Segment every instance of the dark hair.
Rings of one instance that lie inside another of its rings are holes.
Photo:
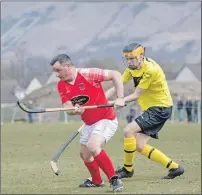
[[[142,46],[140,44],[136,43],[132,43],[124,47],[123,52],[131,52],[140,46]]]
[[[58,62],[62,65],[64,63],[68,61],[71,61],[70,57],[68,55],[64,54],[60,54],[56,56],[51,60],[50,65],[52,66],[57,62]]]

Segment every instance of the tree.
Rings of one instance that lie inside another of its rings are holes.
[[[18,82],[21,86],[25,85],[25,77],[27,70],[26,63],[27,57],[28,59],[29,54],[25,47],[19,46],[18,46],[13,49],[14,57],[14,58],[10,60],[10,68],[11,74],[14,79],[18,81]]]

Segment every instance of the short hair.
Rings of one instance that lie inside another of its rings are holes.
[[[131,52],[136,49],[140,46],[142,46],[138,43],[132,43],[124,47],[123,52]]]
[[[68,55],[64,54],[60,54],[56,56],[51,60],[50,65],[52,66],[57,62],[59,62],[62,66],[65,62],[70,61],[71,61],[70,57]]]

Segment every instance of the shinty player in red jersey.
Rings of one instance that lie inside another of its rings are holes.
[[[62,103],[64,107],[70,107],[75,106],[79,108],[76,110],[66,112],[70,115],[80,115],[85,124],[80,137],[80,155],[83,160],[86,167],[90,173],[92,179],[87,179],[78,186],[81,187],[101,187],[104,183],[101,177],[99,168],[105,173],[114,192],[121,191],[123,187],[122,181],[118,177],[115,172],[113,165],[109,157],[101,147],[108,142],[115,133],[118,126],[118,122],[113,108],[104,108],[84,110],[78,106],[85,105],[85,106],[92,105],[107,104],[109,103],[105,96],[105,94],[101,84],[102,81],[113,81],[114,85],[116,89],[117,97],[114,104],[116,109],[125,106],[124,95],[124,91],[120,73],[116,71],[94,68],[76,68],[73,64],[69,56],[65,54],[60,54],[52,59],[51,64],[56,75],[60,80],[58,83],[58,90]]]

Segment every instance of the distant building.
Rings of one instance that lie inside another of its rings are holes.
[[[200,69],[200,67],[198,68],[194,67],[194,69],[191,69],[191,66],[183,66],[181,70],[177,73],[175,80],[178,81],[190,81],[194,82],[196,81],[201,82],[201,70],[197,70],[195,69]]]

